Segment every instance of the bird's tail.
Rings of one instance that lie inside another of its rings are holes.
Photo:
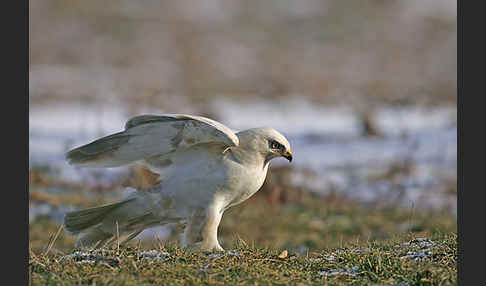
[[[116,203],[67,213],[64,218],[64,229],[68,232],[74,235],[78,235],[78,239],[75,246],[78,247],[86,247],[106,242],[117,234],[118,228],[115,232],[113,227],[106,227],[106,221],[112,222],[116,221],[118,227],[117,215],[115,211],[129,202],[133,201],[135,199],[129,199]],[[123,217],[120,217],[120,223],[123,223]]]

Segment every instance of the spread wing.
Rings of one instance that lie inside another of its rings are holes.
[[[198,116],[174,114],[164,115],[142,115],[131,118],[125,125],[125,130],[99,139],[70,151],[65,155],[70,164],[94,167],[115,167],[131,163],[136,161],[159,157],[194,146],[215,145],[226,147],[238,146],[239,141],[234,131],[222,124],[208,118]]]

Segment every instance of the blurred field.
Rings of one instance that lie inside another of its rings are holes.
[[[32,104],[64,100],[89,104],[97,102],[127,102],[135,109],[145,105],[155,106],[165,111],[176,108],[189,110],[191,105],[198,105],[201,111],[212,108],[209,99],[220,98],[263,97],[277,100],[289,96],[302,96],[321,103],[344,103],[359,108],[380,104],[455,104],[456,98],[457,43],[456,1],[381,1],[377,0],[355,1],[226,1],[214,0],[195,3],[191,1],[146,1],[142,4],[128,1],[112,0],[100,5],[98,1],[69,2],[57,0],[29,1],[29,42],[30,100]]]

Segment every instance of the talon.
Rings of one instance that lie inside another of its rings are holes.
[[[198,242],[191,245],[186,246],[185,248],[190,251],[193,252],[225,252],[225,251],[220,245],[212,246],[206,247],[208,246],[203,246],[202,242]]]

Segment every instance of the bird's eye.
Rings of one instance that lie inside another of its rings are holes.
[[[278,149],[280,144],[274,141],[271,143],[271,148],[274,149]]]

